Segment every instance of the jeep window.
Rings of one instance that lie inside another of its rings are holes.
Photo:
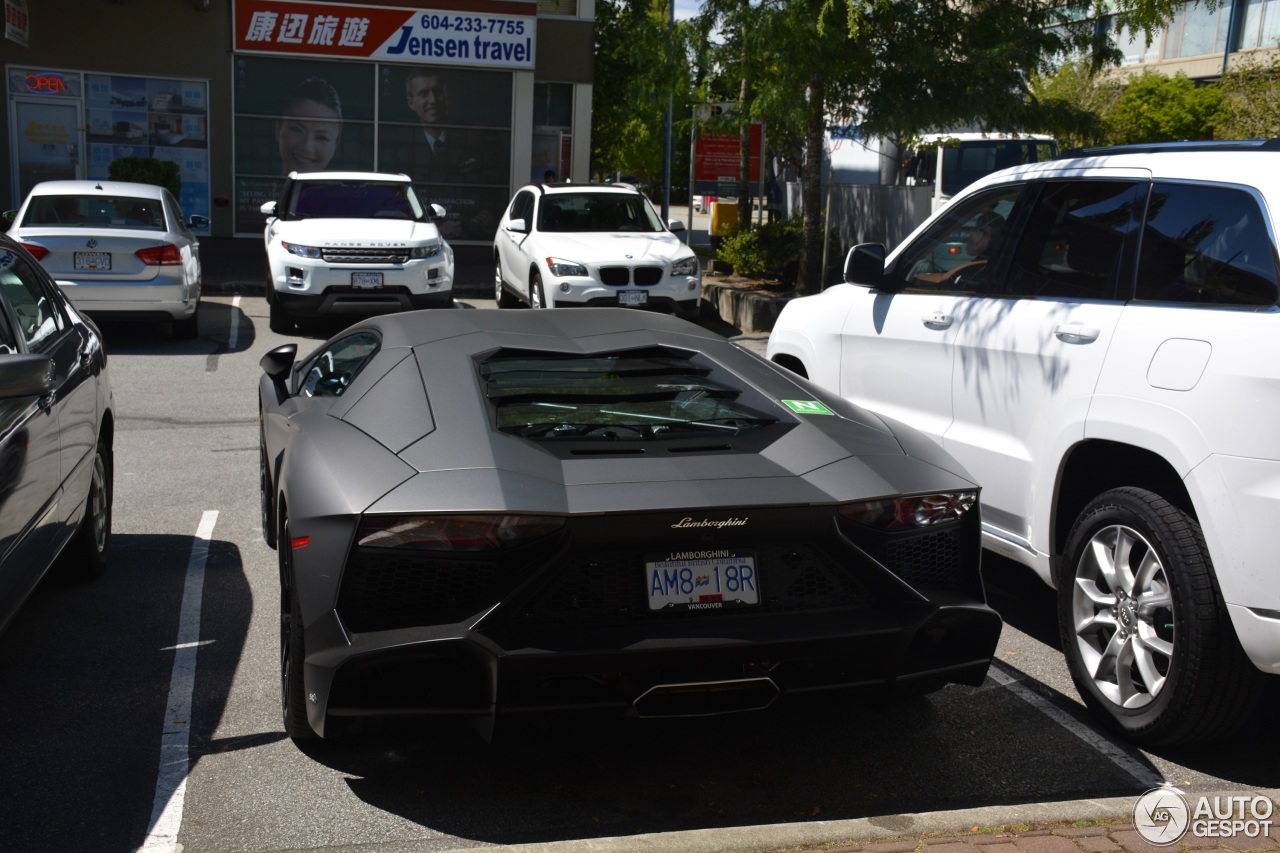
[[[315,355],[307,368],[300,391],[302,395],[310,397],[340,397],[379,347],[379,338],[371,332],[359,332],[335,341]]]
[[[1140,300],[1204,303],[1243,306],[1269,306],[1277,303],[1278,287],[1276,255],[1260,206],[1249,192],[1232,188],[1158,182],[1153,188],[1142,238],[1136,296]]]
[[[1012,262],[1007,287],[1008,295],[1019,297],[1052,297],[1074,299],[1114,299],[1122,268],[1132,270],[1131,254],[1125,253],[1126,237],[1136,232],[1143,184],[1130,181],[1083,180],[1045,183],[1030,213]]]
[[[429,216],[410,184],[401,182],[338,181],[296,181],[282,219],[291,221],[316,218],[379,218],[420,221],[427,221]]]
[[[587,355],[500,351],[480,364],[479,370],[486,396],[496,409],[497,429],[513,435],[536,440],[648,441],[711,434],[731,437],[778,420],[740,403],[741,389],[711,378],[712,369],[696,363],[686,354],[659,348]]]
[[[660,220],[642,195],[637,193],[605,192],[550,193],[543,196],[538,215],[538,230],[546,232],[660,232],[665,230]]]
[[[950,292],[973,292],[983,287],[983,281],[991,276],[993,270],[988,266],[1003,249],[1011,213],[1024,188],[1018,185],[982,193],[947,207],[937,221],[900,256],[895,265],[896,270],[901,270],[901,287],[909,291]]]

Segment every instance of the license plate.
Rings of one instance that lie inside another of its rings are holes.
[[[78,271],[111,271],[111,254],[103,252],[74,252],[74,269]]]
[[[352,273],[351,283],[354,288],[381,288],[383,285],[383,274],[379,272],[377,273]]]
[[[643,290],[626,290],[618,292],[619,305],[643,305],[647,304],[647,300],[648,292]]]
[[[718,610],[759,604],[759,593],[753,553],[719,549],[716,550],[675,552],[645,564],[645,579],[650,609]]]

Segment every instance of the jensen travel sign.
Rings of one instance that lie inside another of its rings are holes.
[[[462,3],[436,2],[431,9],[302,2],[295,0],[236,0],[234,8],[234,49],[239,52],[361,59],[420,64],[533,70],[536,41],[536,3],[518,3],[483,0]]]

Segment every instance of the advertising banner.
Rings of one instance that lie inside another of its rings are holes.
[[[236,0],[234,8],[234,51],[334,58],[383,60],[408,63],[450,65],[481,68],[533,70],[536,39],[536,3],[468,2],[466,11],[447,8],[449,2],[439,2],[426,10],[333,3],[298,3],[287,0]]]
[[[735,132],[731,134],[709,132],[700,130],[695,146],[695,181],[736,184],[739,179],[741,146],[739,134]],[[751,123],[749,134],[750,153],[751,160],[749,182],[756,185],[761,178],[761,152],[763,136],[763,126],[759,123]],[[733,191],[725,192],[720,194],[734,195]]]

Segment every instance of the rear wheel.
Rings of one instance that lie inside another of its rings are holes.
[[[1196,520],[1155,493],[1139,488],[1120,488],[1098,495],[1081,514],[1070,533],[1059,583],[1059,618],[1062,640],[1072,678],[1086,705],[1111,728],[1143,745],[1187,743],[1224,736],[1246,722],[1255,709],[1265,685],[1261,673],[1249,662],[1235,635],[1214,577],[1210,555]]]
[[[81,577],[92,578],[102,575],[106,568],[110,544],[112,516],[112,463],[111,452],[105,438],[100,437],[96,448],[84,515],[68,551],[72,570]]]
[[[302,619],[292,566],[292,551],[287,516],[281,520],[278,536],[278,549],[282,587],[280,635],[281,665],[281,693],[283,725],[287,735],[294,741],[314,740],[317,736],[307,719],[303,670],[305,652]]]

